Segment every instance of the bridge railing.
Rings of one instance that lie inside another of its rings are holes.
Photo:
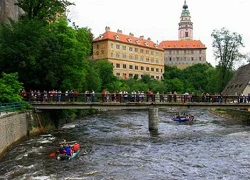
[[[15,102],[11,103],[0,103],[0,115],[3,113],[15,112],[16,111],[21,110],[25,108],[26,105],[27,107],[27,103],[21,102]]]
[[[68,94],[62,93],[41,93],[37,94],[31,93],[26,93],[23,97],[25,101],[30,102],[73,102],[116,102],[124,103],[129,102],[150,102],[173,103],[197,103],[201,102],[210,103],[225,103],[223,104],[232,103],[250,103],[250,96],[232,96],[210,95],[206,95],[200,96],[196,95],[170,94],[150,94],[144,93],[136,94],[130,93],[126,94],[116,93],[108,93],[104,94],[100,93],[93,93],[95,94],[87,93]]]

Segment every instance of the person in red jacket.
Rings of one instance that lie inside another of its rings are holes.
[[[80,144],[79,143],[75,143],[72,147],[73,152],[75,152],[79,150],[80,148]]]

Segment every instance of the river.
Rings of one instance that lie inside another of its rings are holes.
[[[59,131],[30,138],[23,142],[17,145],[0,160],[0,179],[45,179],[75,179],[98,180],[152,180],[156,179],[163,180],[211,180],[219,179],[226,180],[241,180],[250,179],[250,127],[232,122],[217,116],[211,114],[205,110],[195,110],[189,109],[189,113],[194,114],[196,120],[192,123],[177,123],[172,121],[171,118],[176,110],[172,109],[166,111],[159,111],[159,129],[158,134],[151,134],[148,130],[148,111],[132,111],[132,110],[100,112],[99,114],[86,117],[64,125]],[[88,154],[82,154],[76,159],[69,161],[58,161],[54,158],[50,158],[49,154],[54,151],[63,139],[70,141],[78,141],[84,147]]]

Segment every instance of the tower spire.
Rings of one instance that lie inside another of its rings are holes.
[[[188,4],[187,6],[186,0],[184,0],[184,3],[181,15],[179,25],[178,23],[179,27],[179,40],[192,40],[193,38],[193,22],[192,24],[190,13],[188,9]]]

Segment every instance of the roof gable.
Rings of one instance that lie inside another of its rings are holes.
[[[95,42],[106,40],[109,40],[116,41],[129,44],[138,46],[142,46],[146,48],[150,48],[160,50],[164,50],[157,45],[159,44],[157,44],[152,41],[151,40],[142,38],[143,37],[138,38],[131,35],[126,35],[119,32],[106,31],[106,32],[100,35],[92,41]]]

